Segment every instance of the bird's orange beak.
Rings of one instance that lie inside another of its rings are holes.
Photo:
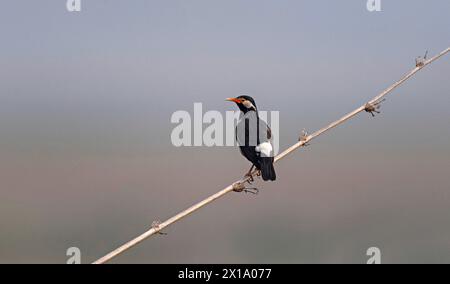
[[[238,99],[236,98],[227,98],[226,101],[234,102],[239,104],[240,103],[242,102]]]

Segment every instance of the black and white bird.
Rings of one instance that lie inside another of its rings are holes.
[[[263,120],[259,118],[258,111],[254,99],[249,96],[242,95],[235,98],[228,98],[227,101],[235,102],[241,111],[241,115],[236,127],[236,139],[240,148],[241,154],[253,164],[246,176],[251,176],[251,173],[254,167],[259,170],[264,181],[272,181],[276,180],[276,173],[273,165],[274,161],[274,153],[271,141],[272,135],[271,130],[267,124]]]

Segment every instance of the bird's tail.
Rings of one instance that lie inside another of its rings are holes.
[[[274,162],[274,158],[272,157],[261,157],[260,160],[260,165],[261,175],[263,180],[266,181],[270,180],[271,181],[275,181],[276,179],[276,175],[273,163]]]

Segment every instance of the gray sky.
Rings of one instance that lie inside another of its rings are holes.
[[[205,110],[235,110],[224,98],[244,93],[254,96],[260,109],[280,111],[281,149],[293,144],[303,128],[313,131],[363,103],[397,80],[414,66],[414,58],[428,50],[432,56],[450,45],[450,2],[446,0],[420,1],[382,1],[383,12],[371,13],[366,10],[366,1],[267,1],[263,0],[199,1],[151,1],[83,0],[82,13],[67,13],[64,1],[39,1],[9,0],[2,2],[0,12],[0,134],[0,262],[64,262],[66,248],[80,246],[85,263],[91,261],[145,230],[154,219],[165,219],[240,177],[249,165],[234,148],[174,148],[170,142],[172,112],[180,109],[193,112],[193,102],[203,102]],[[257,183],[262,192],[259,196],[232,195],[197,213],[168,230],[169,235],[150,240],[119,258],[117,262],[177,263],[182,262],[293,262],[366,262],[365,250],[371,246],[381,247],[384,262],[450,262],[449,191],[450,139],[448,106],[450,102],[450,60],[446,57],[420,73],[390,96],[377,120],[363,115],[314,142],[312,146],[277,165],[278,182],[269,184]]]

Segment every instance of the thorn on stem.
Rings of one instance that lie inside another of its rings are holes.
[[[155,230],[159,230],[160,228],[161,223],[158,219],[157,221],[153,221],[151,227],[152,228]],[[167,233],[162,232],[158,231],[157,234],[162,235],[167,235]]]
[[[238,183],[234,183],[232,187],[233,187],[233,191],[236,192],[241,192],[245,189],[245,185],[242,183],[236,182]]]
[[[259,189],[257,188],[248,188],[244,189],[245,194],[246,193],[250,193],[256,195],[259,193]]]
[[[299,138],[299,142],[303,142],[304,143],[303,145],[304,147],[309,146],[308,141],[307,143],[308,139],[308,136],[309,138],[308,132],[304,129],[303,129]]]
[[[422,67],[424,66],[428,55],[428,51],[427,50],[425,54],[422,58],[421,56],[417,57],[415,61],[416,61],[416,67]]]
[[[238,183],[233,184],[233,191],[238,193],[243,192],[248,193],[255,194],[255,195],[259,193],[259,190],[256,188],[246,188],[244,184],[245,183],[236,182]]]
[[[380,114],[381,112],[379,110],[381,106],[381,103],[385,101],[385,99],[382,99],[384,100],[374,102],[372,103],[370,102],[365,105],[365,111],[371,114],[373,118],[374,116],[375,118],[375,113]]]

